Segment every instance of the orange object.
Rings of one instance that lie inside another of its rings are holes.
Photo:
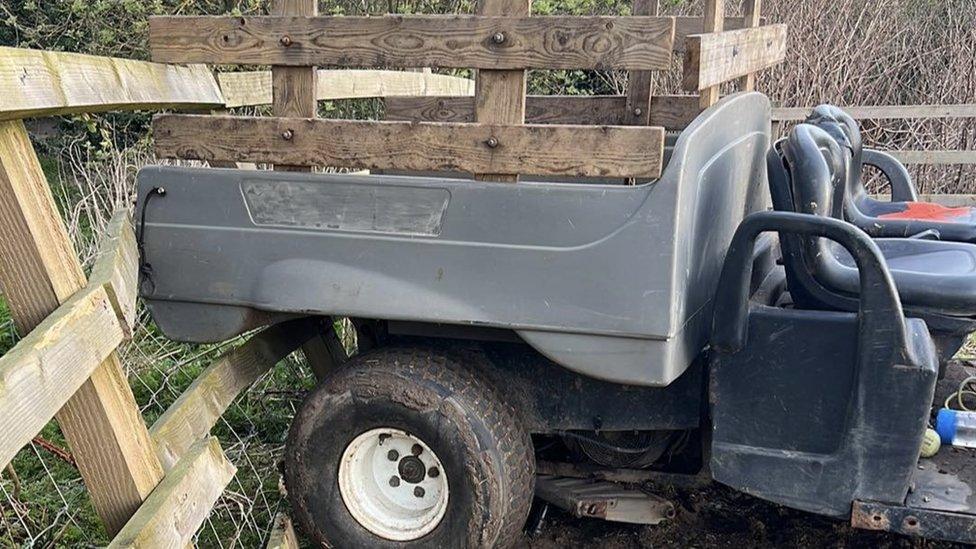
[[[962,217],[968,217],[971,210],[969,207],[948,207],[933,203],[921,202],[906,202],[906,208],[901,211],[879,215],[878,217],[884,219],[911,219],[941,221],[951,221],[954,219]]]

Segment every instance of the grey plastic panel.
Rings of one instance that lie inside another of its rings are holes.
[[[150,167],[139,172],[139,216],[152,189],[163,186],[167,194],[151,198],[145,217],[145,259],[152,267],[151,282],[142,286],[155,319],[169,336],[198,341],[226,339],[246,328],[227,320],[247,316],[215,311],[211,323],[200,321],[201,304],[249,308],[267,312],[334,314],[373,318],[492,326],[513,329],[546,356],[575,371],[606,380],[643,385],[666,385],[679,376],[705,344],[712,296],[731,235],[745,214],[766,208],[765,154],[770,142],[770,105],[765,95],[752,93],[730,96],[701,115],[679,138],[661,180],[633,187],[524,181],[516,185],[427,177],[300,174],[280,172]],[[179,329],[186,314],[199,328],[192,333]]]

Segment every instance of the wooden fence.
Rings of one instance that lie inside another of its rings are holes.
[[[139,258],[129,211],[116,212],[109,225],[89,280],[85,278],[21,118],[115,110],[169,108],[218,109],[226,105],[214,76],[204,66],[180,67],[72,54],[0,48],[0,179],[0,284],[22,340],[0,359],[0,465],[6,465],[52,417],[58,419],[97,511],[109,533],[115,535],[112,547],[174,547],[187,545],[234,473],[216,440],[208,436],[210,429],[238,392],[286,355],[321,332],[317,320],[305,319],[266,330],[213,363],[150,430],[143,421],[115,350],[130,336],[135,316]]]
[[[272,64],[271,76],[227,76],[227,80],[247,80],[248,102],[268,99],[259,80],[272,83],[275,118],[192,115],[161,115],[153,123],[158,156],[227,163],[260,162],[293,169],[319,165],[363,169],[470,172],[480,180],[515,181],[519,174],[576,176],[633,179],[659,177],[663,165],[664,129],[681,127],[718,99],[717,90],[721,83],[743,78],[743,88],[754,86],[751,74],[784,60],[786,28],[782,25],[761,26],[758,2],[748,2],[746,17],[726,19],[722,0],[709,0],[704,18],[659,17],[656,2],[638,1],[631,16],[531,16],[529,1],[485,0],[479,4],[478,15],[397,15],[374,17],[317,17],[314,0],[294,1],[271,17],[159,17],[150,21],[152,59],[168,63]],[[380,66],[410,69],[429,66],[478,69],[473,95],[454,87],[450,95],[387,97],[387,121],[315,120],[315,100],[325,95],[316,81],[324,75],[314,67],[326,64],[349,68]],[[525,97],[525,78],[527,69],[613,69],[631,70],[631,89],[621,97]],[[648,72],[670,68],[674,51],[684,51],[685,88],[701,95],[653,98]],[[725,24],[736,29],[721,32]]]
[[[23,123],[22,118],[120,110],[171,109],[213,110],[271,102],[276,118],[164,115],[156,121],[158,151],[220,162],[255,160],[275,163],[277,169],[306,170],[314,164],[404,168],[390,150],[407,147],[420,159],[406,167],[421,169],[459,167],[488,180],[512,181],[521,172],[654,177],[661,171],[664,127],[650,125],[666,101],[653,106],[647,71],[666,68],[674,50],[687,52],[690,90],[710,90],[720,81],[746,76],[782,58],[781,27],[758,28],[758,4],[749,16],[727,21],[742,30],[699,37],[698,32],[723,28],[722,2],[711,2],[706,18],[657,17],[656,2],[637,1],[634,17],[529,17],[529,2],[484,1],[477,16],[318,17],[314,0],[278,0],[271,17],[155,18],[150,26],[155,60],[180,63],[252,63],[273,65],[270,73],[223,74],[218,81],[204,65],[177,66],[61,53],[0,48],[0,226],[0,283],[18,329],[25,337],[0,360],[0,465],[5,465],[53,417],[59,421],[97,511],[117,547],[186,546],[235,472],[209,431],[237,394],[286,355],[302,346],[318,371],[327,367],[320,319],[300,319],[270,328],[213,362],[150,428],[143,422],[115,350],[131,335],[139,275],[137,246],[128,210],[114,214],[89,281],[85,278]],[[609,99],[625,127],[525,123],[525,69],[621,67],[633,71],[632,88],[624,99]],[[314,121],[318,99],[398,95],[465,100],[476,123]],[[317,71],[318,64],[411,67],[472,67],[480,70],[476,82],[424,72],[364,71]],[[688,116],[717,99],[675,98],[669,108]],[[315,40],[320,35],[342,28],[343,40]],[[345,140],[354,143],[356,155],[341,151]]]
[[[680,129],[718,98],[718,84],[735,79],[741,89],[753,89],[755,72],[783,59],[785,28],[761,25],[758,0],[747,0],[745,17],[726,18],[721,0],[708,0],[705,17],[658,17],[656,1],[636,0],[632,17],[531,17],[529,0],[484,0],[477,16],[317,17],[314,0],[278,0],[275,16],[248,18],[158,18],[151,23],[155,60],[179,63],[253,63],[273,65],[269,72],[212,74],[204,65],[178,66],[0,47],[0,227],[0,282],[22,340],[0,359],[0,465],[5,465],[51,418],[58,418],[96,508],[116,546],[186,546],[235,472],[209,431],[236,396],[283,357],[302,347],[316,371],[326,369],[331,359],[322,351],[320,319],[299,319],[267,329],[212,363],[151,427],[145,426],[115,351],[132,333],[138,278],[138,253],[129,211],[113,216],[90,278],[86,280],[21,119],[28,117],[140,109],[212,110],[272,103],[275,118],[161,115],[155,123],[160,155],[190,157],[221,163],[255,160],[276,164],[277,169],[306,170],[314,164],[370,168],[465,169],[486,180],[512,181],[521,173],[654,177],[661,172],[664,129]],[[525,70],[538,67],[623,68],[632,71],[627,95],[605,97],[525,97]],[[314,121],[318,99],[386,97],[389,122]],[[649,72],[669,66],[672,52],[685,53],[685,87],[698,96],[653,96]],[[316,70],[318,65],[461,66],[480,69],[476,81],[422,72]],[[416,48],[373,48],[381,34],[394,44],[416,43]],[[549,49],[556,28],[569,43],[564,52]],[[315,36],[342,27],[343,41],[315,41]],[[279,540],[295,539],[285,518]],[[407,150],[414,156],[409,162],[390,152]]]

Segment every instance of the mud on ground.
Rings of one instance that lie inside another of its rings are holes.
[[[659,494],[675,502],[676,518],[655,527],[614,523],[593,519],[577,519],[558,509],[550,508],[541,532],[524,540],[522,547],[532,549],[550,549],[576,547],[598,547],[602,549],[669,547],[733,548],[763,547],[900,548],[952,548],[964,545],[922,540],[893,534],[854,529],[844,522],[786,508],[743,494],[717,484],[699,490],[685,491],[673,490],[667,494]],[[973,362],[953,362],[937,388],[935,401],[938,408],[966,376],[976,373]],[[952,448],[943,447],[939,452],[954,452]],[[976,455],[969,451],[954,451],[971,453],[970,458],[976,461]]]
[[[673,494],[677,515],[675,519],[657,526],[646,526],[611,523],[594,519],[577,519],[557,509],[551,509],[540,535],[525,539],[523,547],[533,549],[549,549],[577,547],[598,547],[602,549],[619,549],[665,547],[738,548],[763,547],[912,548],[944,548],[964,546],[940,542],[932,542],[891,534],[857,530],[842,522],[777,506],[718,485],[714,485],[699,491]]]

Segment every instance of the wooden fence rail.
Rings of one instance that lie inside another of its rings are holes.
[[[146,108],[218,108],[224,103],[219,89],[208,68],[201,65],[182,67],[138,61],[78,54],[0,47],[0,121],[30,117],[121,110],[136,110]]]
[[[317,101],[382,97],[469,96],[474,95],[474,81],[466,78],[422,72],[382,70],[317,70],[316,97]],[[272,71],[251,71],[247,72],[224,72],[217,75],[226,108],[273,104]]]
[[[128,211],[113,215],[87,283],[21,120],[26,117],[135,109],[213,109],[272,104],[278,118],[161,115],[155,121],[159,154],[217,161],[261,160],[282,169],[307,170],[312,164],[375,168],[464,170],[488,180],[514,181],[518,173],[654,178],[660,175],[665,129],[682,129],[717,97],[719,83],[735,80],[749,90],[750,75],[783,59],[786,28],[762,24],[758,0],[748,0],[747,18],[725,18],[722,0],[707,0],[707,17],[658,17],[655,0],[640,0],[631,17],[530,17],[530,0],[484,0],[475,16],[316,17],[315,0],[275,0],[275,17],[158,18],[152,21],[153,53],[159,61],[270,64],[273,71],[213,74],[210,69],[0,47],[0,281],[18,327],[26,336],[0,359],[0,464],[6,464],[54,416],[61,422],[94,503],[116,547],[186,546],[235,472],[209,432],[236,396],[285,356],[321,335],[321,319],[299,319],[267,329],[211,364],[149,430],[126,383],[115,349],[130,335],[136,315],[139,251]],[[628,69],[636,76],[626,95],[598,97],[525,96],[525,69],[564,68]],[[389,122],[315,120],[316,100],[386,97]],[[976,117],[975,105],[856,108],[849,109],[856,118]],[[686,51],[685,86],[703,96],[653,96],[647,71],[669,67],[673,51]],[[314,69],[317,64],[480,68],[477,81],[431,73]],[[896,151],[894,155],[909,163],[976,163],[976,151]],[[774,120],[801,120],[810,109],[775,109]]]

